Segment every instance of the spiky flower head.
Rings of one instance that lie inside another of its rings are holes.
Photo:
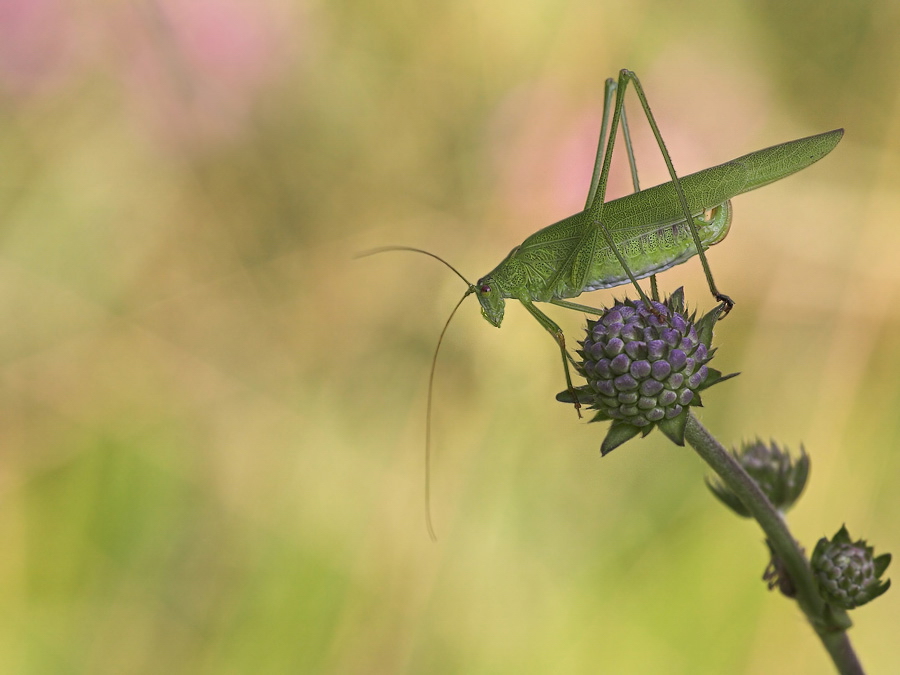
[[[641,432],[645,437],[656,426],[676,444],[683,445],[689,407],[702,405],[699,392],[725,379],[720,372],[707,366],[715,351],[709,348],[712,340],[712,330],[719,313],[718,307],[695,323],[695,314],[687,315],[682,289],[678,289],[663,303],[652,301],[650,308],[642,301],[617,301],[595,321],[589,320],[586,337],[577,353],[583,359],[576,367],[588,383],[575,389],[575,395],[567,390],[557,395],[557,400],[574,404],[576,400],[598,411],[591,421],[613,421],[600,450],[604,455]]]
[[[751,442],[744,442],[740,450],[731,450],[738,462],[757,484],[771,502],[783,514],[794,504],[801,494],[808,479],[810,464],[809,457],[801,446],[800,457],[793,460],[788,451],[780,449],[774,441],[768,445],[758,439]],[[739,498],[723,482],[707,480],[707,485],[717,497],[739,515],[746,517],[752,516]]]
[[[890,579],[883,582],[879,579],[890,564],[891,554],[883,554],[874,558],[874,548],[867,546],[863,539],[852,543],[847,528],[843,526],[830,541],[826,538],[820,539],[814,550],[811,561],[811,565],[823,599],[836,606],[848,610],[867,603],[885,592],[890,586]]]

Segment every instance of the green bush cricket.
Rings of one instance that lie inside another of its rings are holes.
[[[732,220],[731,198],[789,176],[824,157],[839,143],[844,131],[840,129],[776,145],[679,178],[637,76],[631,71],[621,70],[617,81],[606,81],[602,125],[589,192],[584,210],[540,230],[515,247],[496,268],[473,284],[451,265],[433,253],[410,247],[383,247],[361,255],[404,249],[438,258],[469,286],[447,319],[436,345],[430,373],[426,419],[426,522],[430,535],[435,538],[430,516],[430,433],[433,384],[437,355],[449,324],[465,298],[473,293],[478,299],[484,319],[499,328],[504,316],[506,298],[518,300],[555,339],[560,350],[567,387],[579,408],[569,370],[571,360],[561,328],[534,304],[540,302],[597,315],[598,309],[568,301],[585,292],[614,287],[630,281],[642,299],[649,301],[636,280],[658,274],[698,254],[712,295],[721,303],[720,317],[728,313],[735,303],[716,288],[704,251],[726,237]],[[629,82],[633,86],[668,169],[671,181],[640,191],[624,108],[624,95]],[[615,200],[604,202],[617,131],[621,121],[635,192]]]

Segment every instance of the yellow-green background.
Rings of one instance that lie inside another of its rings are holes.
[[[674,448],[657,433],[599,458],[604,425],[587,425],[552,398],[563,383],[553,343],[520,307],[510,305],[501,331],[486,325],[470,298],[451,327],[438,368],[435,402],[433,501],[439,542],[428,541],[423,518],[423,432],[428,369],[437,334],[464,284],[432,260],[401,253],[354,260],[360,250],[393,243],[423,247],[445,257],[471,278],[485,274],[522,238],[583,205],[600,118],[603,80],[625,66],[640,74],[680,173],[695,171],[767,145],[843,126],[847,135],[830,157],[795,177],[736,199],[733,231],[709,256],[721,288],[739,303],[717,332],[717,367],[743,375],[707,393],[702,419],[724,443],[770,436],[812,455],[811,483],[789,522],[806,549],[844,524],[883,551],[900,552],[900,320],[897,292],[900,279],[900,6],[895,2],[584,1],[504,2],[170,0],[138,3],[9,0],[0,67],[0,673],[825,673],[830,663],[796,608],[759,580],[767,561],[759,529],[724,510],[703,487],[704,468],[691,450]],[[852,640],[872,674],[896,669],[900,598],[896,589],[853,614]],[[704,310],[712,304],[694,260],[660,278],[666,291],[684,283],[690,302]],[[664,168],[635,109],[631,109],[645,185],[664,180]],[[550,310],[577,337],[584,317]],[[619,164],[611,192],[628,190]],[[608,303],[613,294],[599,291],[586,301]]]

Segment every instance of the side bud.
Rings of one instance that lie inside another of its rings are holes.
[[[804,490],[809,475],[810,463],[809,457],[801,447],[800,455],[795,461],[786,449],[782,451],[774,441],[767,445],[758,439],[752,442],[745,442],[739,450],[731,450],[734,457],[743,468],[757,484],[770,501],[782,514],[792,507]],[[740,516],[747,517],[751,515],[739,498],[724,484],[716,480],[707,479],[707,485],[716,497]]]
[[[819,540],[812,555],[811,566],[818,583],[821,595],[827,602],[843,609],[849,610],[867,603],[886,592],[890,586],[890,579],[883,582],[879,579],[885,572],[891,561],[891,554],[885,554],[875,557],[873,547],[867,546],[864,540],[852,542],[846,527],[842,526],[832,539],[823,538]]]

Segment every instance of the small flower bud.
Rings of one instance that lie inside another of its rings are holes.
[[[589,384],[576,388],[574,397],[569,391],[559,393],[557,400],[570,403],[581,402],[598,411],[591,421],[613,421],[601,449],[603,455],[640,433],[646,436],[656,426],[678,445],[684,445],[684,432],[689,407],[702,405],[699,392],[727,378],[707,366],[715,351],[710,348],[713,327],[718,316],[718,307],[695,323],[695,315],[686,316],[682,289],[678,289],[665,303],[652,302],[650,308],[641,300],[617,302],[595,321],[588,320],[586,337],[577,353],[583,359],[576,367]]]
[[[820,539],[814,550],[811,561],[811,566],[819,586],[820,593],[827,602],[846,610],[865,604],[882,594],[890,587],[890,579],[883,582],[879,579],[886,570],[891,560],[891,554],[884,554],[874,558],[874,548],[866,545],[866,541],[851,542],[847,527],[843,526],[830,541],[826,538]]]
[[[760,488],[770,501],[781,513],[785,513],[797,500],[805,487],[809,473],[810,463],[809,457],[801,446],[800,457],[794,461],[787,450],[783,451],[773,441],[768,445],[758,439],[756,441],[744,443],[740,451],[732,450],[734,457]],[[723,482],[707,480],[707,486],[720,500],[740,516],[747,517],[751,515],[739,498]]]

